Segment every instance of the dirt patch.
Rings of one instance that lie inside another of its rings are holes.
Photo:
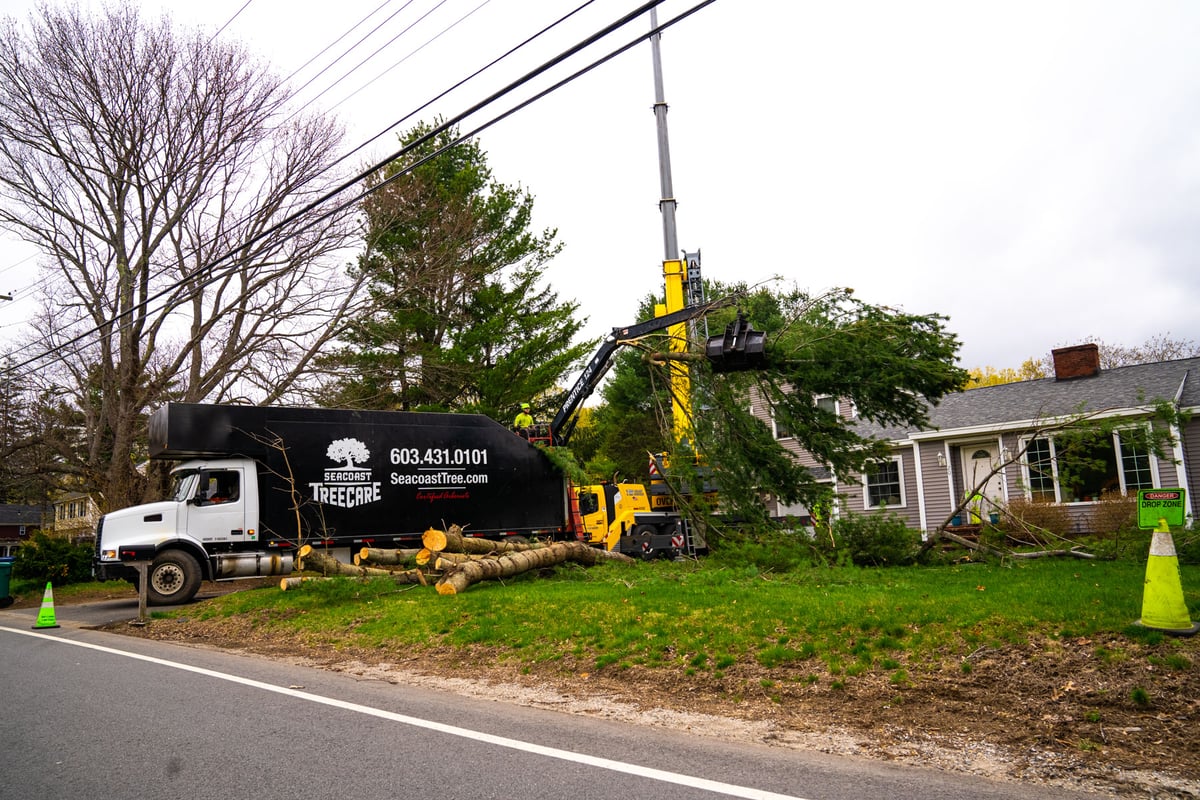
[[[592,662],[527,664],[500,650],[478,647],[467,650],[431,647],[419,652],[335,648],[311,637],[267,635],[253,618],[156,620],[147,627],[109,626],[113,632],[262,655],[389,682],[430,686],[517,703],[749,741],[928,766],[1006,780],[1117,795],[1162,798],[1199,798],[1200,786],[1200,637],[1149,643],[1124,638],[1040,640],[1024,645],[982,650],[941,664],[909,665],[851,676],[830,676],[816,660],[781,670],[739,663],[723,671],[610,667],[597,671]]]

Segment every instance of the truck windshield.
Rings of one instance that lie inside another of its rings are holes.
[[[170,496],[175,502],[183,502],[191,498],[193,480],[194,476],[198,473],[194,470],[186,470],[173,473]]]

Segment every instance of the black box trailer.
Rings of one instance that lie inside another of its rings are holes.
[[[150,458],[180,460],[173,468],[174,486],[170,499],[106,514],[97,526],[97,576],[133,578],[136,571],[120,559],[120,552],[153,553],[148,592],[152,602],[181,602],[193,596],[201,580],[285,574],[292,570],[291,552],[303,542],[353,550],[363,546],[398,547],[417,542],[425,529],[460,524],[468,534],[491,537],[572,538],[568,483],[542,450],[482,415],[193,404],[170,404],[155,411],[149,422]]]

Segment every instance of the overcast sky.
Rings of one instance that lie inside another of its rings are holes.
[[[1200,2],[816,2],[719,0],[665,32],[662,49],[680,247],[702,252],[706,278],[756,282],[777,275],[815,291],[846,285],[867,301],[946,315],[962,342],[962,365],[1008,367],[1093,335],[1110,344],[1136,345],[1159,333],[1200,341]],[[650,45],[643,44],[480,134],[497,178],[526,186],[536,197],[536,227],[556,227],[567,248],[547,272],[560,297],[579,301],[591,336],[633,321],[641,298],[662,287],[663,243]],[[369,20],[296,77],[298,99],[341,116],[357,145],[575,6],[575,0],[337,0],[208,0],[204,3],[141,1],[152,15],[165,8],[181,23],[236,38],[287,76],[360,21]],[[597,0],[568,25],[421,114],[451,116],[637,6],[633,0]],[[26,250],[0,241],[0,293],[15,293],[19,301],[0,304],[0,342],[33,307],[23,291],[37,278]],[[648,30],[648,15],[570,63],[571,70]],[[657,11],[663,23],[696,3],[668,0]],[[0,12],[24,18],[33,2],[0,0]],[[313,76],[378,24],[381,28],[322,75]],[[395,149],[391,132],[363,153],[381,156]],[[461,125],[465,131],[491,117],[486,111]],[[459,23],[414,55],[421,45],[462,18]]]

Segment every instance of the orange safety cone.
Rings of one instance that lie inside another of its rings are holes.
[[[1200,625],[1191,622],[1184,599],[1177,556],[1170,531],[1154,530],[1147,565],[1143,600],[1142,617],[1135,624],[1177,636],[1190,636],[1200,632]]]
[[[52,587],[51,583],[47,582],[41,607],[33,629],[54,628],[60,627],[56,622]]]

